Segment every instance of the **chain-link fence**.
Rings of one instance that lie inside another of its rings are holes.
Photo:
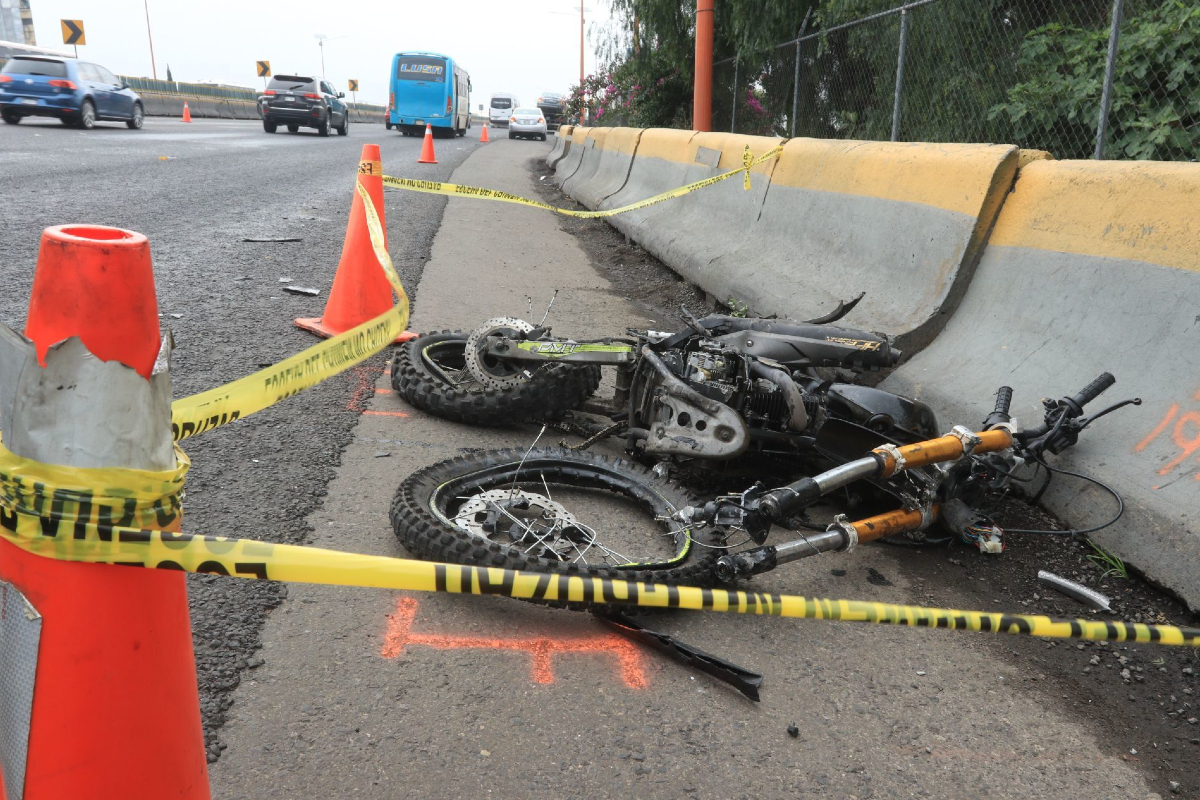
[[[863,0],[857,19],[822,18],[820,27],[766,53],[746,54],[714,65],[713,128],[743,133],[880,140],[1013,143],[1027,148],[1044,149],[1061,158],[1111,158],[1195,160],[1200,156],[1200,4],[1187,0],[921,0],[890,8],[887,0]]]

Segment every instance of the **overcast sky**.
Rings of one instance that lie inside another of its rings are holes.
[[[542,91],[565,91],[579,79],[579,24],[577,0],[388,0],[325,0],[148,0],[158,78],[165,79],[168,63],[176,80],[215,82],[262,88],[254,72],[256,59],[270,60],[274,73],[320,74],[322,60],[315,33],[331,36],[325,45],[325,76],[342,91],[351,77],[360,80],[359,101],[384,104],[387,99],[387,80],[392,54],[404,50],[427,50],[451,55],[470,72],[474,89],[471,100],[473,111],[494,91],[510,91],[530,105]],[[30,0],[39,46],[71,51],[62,42],[59,19],[82,19],[88,44],[79,48],[79,58],[94,61],[122,75],[152,76],[143,0]],[[585,0],[588,26],[607,24],[606,0]],[[593,42],[599,39],[589,31],[585,61],[588,73],[597,68]]]

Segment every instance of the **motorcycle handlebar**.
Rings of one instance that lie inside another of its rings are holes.
[[[1013,389],[1008,386],[1001,386],[997,393],[995,407],[993,413],[997,414],[1008,415],[1010,409],[1013,393]]]
[[[1080,416],[1083,411],[1083,407],[1116,383],[1116,379],[1110,372],[1103,372],[1082,390],[1071,398],[1065,398],[1066,403],[1070,409],[1069,416],[1074,417]]]

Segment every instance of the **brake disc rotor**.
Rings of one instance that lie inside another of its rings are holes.
[[[494,489],[471,496],[460,506],[454,518],[455,524],[472,535],[488,542],[497,541],[504,544],[529,545],[530,551],[542,556],[564,558],[577,549],[576,544],[582,532],[575,517],[561,504],[544,495],[520,489]]]
[[[464,352],[464,359],[467,369],[474,379],[487,388],[502,389],[523,383],[530,377],[530,371],[519,362],[510,362],[490,356],[486,351],[491,336],[515,336],[533,331],[534,325],[519,319],[502,317],[490,319],[469,334]]]

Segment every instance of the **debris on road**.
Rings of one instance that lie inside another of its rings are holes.
[[[759,690],[764,680],[761,674],[743,668],[680,641],[667,634],[647,629],[620,612],[608,610],[594,614],[596,619],[628,638],[659,651],[689,666],[729,684],[751,700],[760,701]]]
[[[1096,610],[1107,612],[1111,612],[1111,603],[1108,597],[1083,585],[1062,577],[1054,573],[1041,569],[1038,573],[1038,580],[1045,585]]]
[[[280,243],[301,242],[303,241],[302,237],[287,237],[271,238],[247,237],[242,240],[243,242],[258,243]]]
[[[320,290],[315,288],[298,286],[292,285],[284,286],[284,291],[295,294],[299,294],[311,296],[317,296],[320,294]]]
[[[787,727],[787,733],[793,738],[799,738],[800,731],[797,725],[793,724]]]

